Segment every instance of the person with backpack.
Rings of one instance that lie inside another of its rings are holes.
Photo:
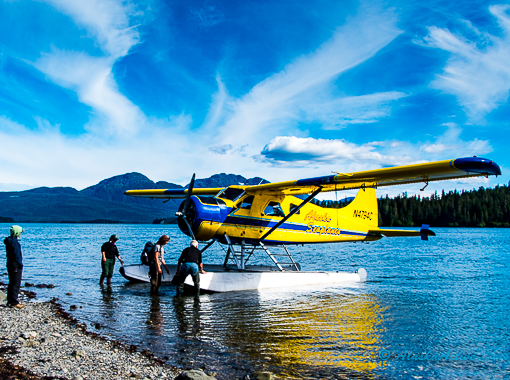
[[[155,244],[150,241],[148,241],[145,245],[140,258],[142,265],[148,266],[150,265],[149,258],[149,253],[150,255],[153,248]]]
[[[4,239],[4,243],[6,247],[7,263],[7,268],[9,281],[7,291],[7,306],[11,308],[21,309],[25,306],[19,302],[18,298],[21,284],[23,267],[21,246],[18,240],[19,237],[23,231],[22,227],[18,225],[13,225],[10,229],[10,236]]]
[[[151,286],[150,295],[157,295],[160,287],[162,274],[162,265],[168,274],[170,274],[169,270],[165,262],[164,257],[165,252],[164,247],[171,239],[166,235],[162,235],[158,240],[156,244],[150,252],[149,259],[150,263],[149,274],[151,281]]]

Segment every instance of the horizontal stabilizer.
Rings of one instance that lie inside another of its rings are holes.
[[[429,229],[427,225],[423,225],[421,230],[412,230],[390,229],[381,229],[383,228],[370,229],[368,232],[371,234],[377,234],[382,235],[386,237],[407,237],[420,236],[424,240],[428,240],[428,236],[435,236],[435,233]]]

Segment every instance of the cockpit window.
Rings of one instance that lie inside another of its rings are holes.
[[[264,214],[268,216],[272,216],[285,217],[285,215],[280,205],[280,203],[271,201],[266,207],[264,211]]]
[[[227,188],[217,196],[220,198],[227,199],[233,201],[240,197],[243,193],[244,195],[244,191],[243,189],[235,188]]]
[[[300,206],[291,203],[290,206],[290,212],[291,212]],[[299,209],[296,213],[296,214],[300,214],[300,210]]]
[[[254,196],[249,196],[244,199],[243,199],[242,203],[240,207],[242,209],[248,209],[248,211],[251,207],[254,199]]]

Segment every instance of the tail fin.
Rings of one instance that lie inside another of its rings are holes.
[[[364,189],[360,189],[354,200],[347,206],[339,210],[339,214],[347,218],[351,218],[357,221],[365,224],[371,227],[378,227],[378,208],[376,192],[374,188],[366,188]]]

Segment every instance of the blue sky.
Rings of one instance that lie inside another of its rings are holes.
[[[510,71],[510,5],[500,2],[472,1],[241,1],[182,1],[50,0],[44,1],[0,0],[0,190],[20,190],[40,186],[70,186],[81,189],[111,176],[137,171],[152,179],[186,184],[194,171],[200,179],[221,172],[263,177],[271,181],[279,181],[398,165],[476,155],[491,158],[500,164],[504,175],[496,179],[475,179],[430,185],[428,189],[467,189],[508,183],[508,136]],[[420,189],[418,185],[382,190],[391,194]]]

